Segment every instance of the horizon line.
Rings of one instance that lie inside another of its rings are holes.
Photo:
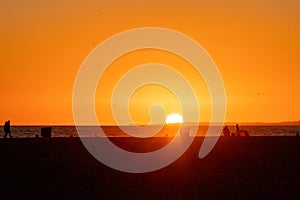
[[[94,124],[84,125],[66,124],[13,124],[10,126],[100,126],[139,126],[158,125],[171,125],[173,124],[165,124],[155,123],[153,124],[123,124],[119,125],[115,124]],[[294,121],[285,121],[267,122],[258,122],[252,121],[254,122],[248,121],[239,121],[241,122],[228,121],[223,123],[224,125],[227,124],[229,125],[236,124],[258,125],[260,124],[264,125],[269,124],[274,124],[282,125],[286,124],[295,125],[300,125],[300,120],[296,120]],[[183,125],[194,124],[222,124],[222,122],[184,122]],[[178,124],[179,123],[175,123],[174,125]]]

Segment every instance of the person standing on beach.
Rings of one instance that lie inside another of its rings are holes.
[[[4,138],[8,138],[7,137],[8,134],[10,138],[12,138],[10,128],[10,120],[9,120],[5,122],[4,127],[4,134],[5,132]]]
[[[227,125],[223,128],[222,132],[224,136],[230,136],[230,132]]]

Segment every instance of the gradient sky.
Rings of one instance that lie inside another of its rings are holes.
[[[72,93],[74,81],[81,64],[90,51],[99,43],[112,35],[129,29],[148,26],[171,28],[181,32],[195,39],[205,48],[217,65],[223,78],[227,94],[227,121],[257,121],[270,122],[299,120],[300,106],[300,1],[295,0],[243,1],[234,0],[224,1],[197,1],[193,0],[177,1],[71,1],[42,1],[34,0],[22,1],[0,1],[0,41],[1,45],[0,54],[0,96],[1,100],[0,109],[0,122],[9,119],[15,124],[73,124],[72,109]],[[168,112],[179,112],[173,96],[161,88],[149,87],[135,93],[130,105],[133,118],[139,123],[147,122],[146,108],[157,99],[153,94],[161,94],[158,99],[165,105]],[[154,51],[148,53],[153,56],[143,56],[140,51],[123,59],[117,60],[106,74],[106,78],[117,72],[126,71],[124,66],[135,60],[143,62],[156,58],[164,62],[176,65],[176,58],[168,58]],[[101,90],[101,95],[97,94],[97,111],[103,123],[109,124],[113,122],[104,92],[108,95],[110,86]],[[204,115],[201,119],[205,121],[209,121],[209,104],[207,94],[202,97]],[[189,71],[183,71],[187,76],[191,76],[192,84],[197,85],[199,91],[205,90],[205,86]],[[154,98],[144,98],[145,94],[149,94]],[[111,79],[108,85],[113,84]],[[182,69],[183,65],[177,68]]]

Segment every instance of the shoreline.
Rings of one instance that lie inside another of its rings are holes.
[[[240,126],[241,129],[247,131],[251,137],[256,136],[295,136],[298,130],[300,132],[300,126]],[[136,135],[140,135],[157,137],[174,136],[178,130],[178,126],[174,125],[175,126],[166,126],[159,130],[155,126],[149,127],[146,129],[139,129],[136,127],[128,127],[129,134],[133,133]],[[41,137],[42,128],[46,127],[30,126],[12,126],[11,129],[12,136],[15,138],[32,138],[37,136]],[[78,137],[78,130],[73,126],[53,126],[51,133],[52,137]],[[102,131],[109,137],[131,137],[125,133],[122,128],[113,126],[106,126],[102,127]],[[184,135],[188,131],[191,137],[195,135],[201,137],[206,135],[209,126],[198,126],[197,131],[195,127],[191,126],[187,127],[185,125],[181,131]],[[101,137],[101,130],[97,127],[92,127],[80,127],[80,137]],[[229,126],[230,133],[235,133],[236,131],[235,127]],[[0,129],[0,137],[3,137],[4,133],[3,129]],[[217,136],[220,134],[215,134],[213,135]]]

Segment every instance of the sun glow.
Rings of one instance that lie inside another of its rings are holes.
[[[174,113],[169,115],[168,114],[166,121],[167,124],[182,123],[183,123],[183,119],[182,115]]]

